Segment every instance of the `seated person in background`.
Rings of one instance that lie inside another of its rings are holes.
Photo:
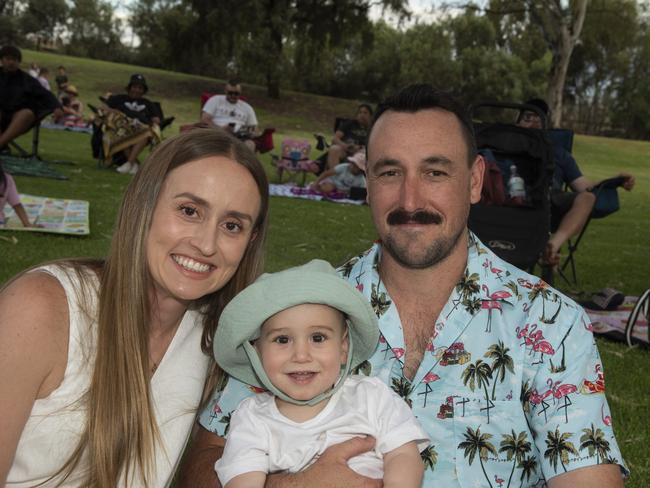
[[[133,74],[126,88],[127,94],[112,95],[105,101],[110,110],[108,116],[102,121],[104,134],[104,156],[108,158],[121,151],[125,152],[127,161],[118,167],[117,172],[125,174],[135,174],[139,168],[138,156],[150,142],[160,142],[160,135],[159,126],[160,122],[159,111],[153,103],[143,96],[149,89],[143,74]]]
[[[549,239],[543,255],[543,263],[556,267],[560,261],[560,250],[562,245],[581,231],[590,216],[596,199],[591,189],[599,183],[594,182],[583,175],[572,155],[562,147],[555,145],[553,151],[555,166],[551,191],[551,227],[556,229]],[[517,125],[526,128],[542,129],[542,123],[540,116],[536,112],[523,110],[518,116]],[[548,121],[549,107],[545,101],[536,97],[525,103],[537,107],[546,115]],[[625,178],[624,189],[630,191],[634,187],[635,177],[628,173],[622,172],[618,175]],[[574,192],[567,192],[563,190],[564,185],[569,185]]]
[[[38,78],[40,71],[40,69],[35,61],[30,63],[30,67],[28,70],[28,74],[34,78]]]
[[[231,80],[225,84],[225,95],[215,95],[207,100],[202,109],[201,124],[212,127],[218,127],[226,130],[236,135],[239,139],[243,140],[251,150],[255,151],[255,144],[252,138],[258,135],[257,130],[258,122],[253,108],[246,102],[240,99],[242,92],[241,84],[237,81]]]
[[[79,93],[76,87],[68,83],[64,89],[64,93],[60,100],[63,108],[63,116],[55,119],[55,123],[59,124],[63,124],[67,126],[84,126],[85,124],[83,117],[83,103],[78,98]]]
[[[332,169],[348,156],[351,156],[360,150],[365,148],[370,127],[373,113],[371,106],[365,103],[358,106],[355,118],[341,123],[336,131],[332,140],[332,144],[328,150],[327,157],[326,169]]]
[[[68,77],[66,73],[66,70],[64,66],[59,66],[57,69],[57,74],[55,78],[55,82],[57,86],[57,92],[58,96],[62,96],[65,85],[69,82]]]
[[[14,181],[11,175],[5,172],[0,163],[0,226],[5,225],[5,216],[3,209],[6,202],[10,205],[20,220],[24,227],[35,227],[30,222],[27,214],[22,204]]]
[[[350,468],[368,477],[383,480],[383,487],[417,488],[421,486],[424,469],[420,454],[430,443],[406,402],[379,379],[361,375],[348,375],[351,371],[369,358],[377,347],[379,332],[375,312],[364,296],[349,283],[341,279],[328,262],[315,259],[305,265],[262,276],[233,299],[222,312],[213,344],[215,357],[221,367],[232,376],[267,391],[242,401],[232,416],[224,453],[214,466],[224,488],[263,487],[268,474],[300,472],[311,465],[328,446],[359,436],[374,436],[377,449],[349,459]]]
[[[2,65],[0,72],[0,150],[17,137],[31,129],[40,116],[53,111],[56,116],[60,115],[60,104],[54,95],[43,87],[36,79],[20,69],[20,64],[22,57],[20,50],[13,46],[5,46],[0,49],[0,58]]]
[[[361,151],[347,158],[347,162],[336,165],[334,168],[326,170],[312,183],[311,187],[313,190],[326,195],[335,192],[339,192],[349,194],[351,187],[360,187],[365,188],[366,184],[364,173],[365,169],[366,159],[364,151]]]
[[[49,75],[49,71],[48,68],[44,67],[40,69],[37,79],[39,82],[46,90],[51,91],[51,87],[48,79]]]

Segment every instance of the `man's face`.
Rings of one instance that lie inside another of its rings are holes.
[[[369,140],[366,172],[369,202],[376,228],[389,257],[404,267],[418,269],[430,267],[445,259],[456,247],[466,228],[470,204],[480,200],[484,163],[479,156],[470,167],[468,163],[468,149],[462,135],[460,122],[452,113],[439,109],[427,109],[414,113],[386,112],[376,122]]]
[[[369,126],[372,119],[372,116],[370,112],[367,107],[360,107],[358,110],[356,117],[357,121],[363,126],[365,127]]]
[[[540,117],[537,113],[530,111],[524,111],[520,118],[520,119],[517,125],[526,128],[542,129],[542,122]]]
[[[8,72],[14,72],[18,70],[20,65],[20,63],[17,58],[15,58],[12,56],[3,56],[1,59],[3,69]]]
[[[128,94],[131,98],[136,99],[140,98],[144,95],[145,91],[145,90],[144,86],[139,83],[132,83],[129,88],[128,90]]]
[[[227,101],[233,104],[237,103],[241,94],[241,85],[234,85],[226,84],[225,88],[225,92]]]

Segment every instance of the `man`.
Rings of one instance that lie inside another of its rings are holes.
[[[204,105],[202,111],[201,122],[210,127],[219,127],[231,132],[244,141],[251,150],[255,150],[255,144],[252,138],[257,135],[257,128],[258,122],[253,108],[246,102],[241,99],[242,89],[240,83],[231,79],[225,86],[225,94],[212,96]]]
[[[112,131],[107,127],[109,137],[121,137],[117,147],[120,148],[104,156],[109,157],[113,154],[123,150],[128,160],[117,168],[117,172],[124,174],[135,174],[139,168],[138,156],[152,140],[159,138],[160,112],[153,102],[143,96],[149,91],[144,75],[133,73],[126,88],[126,94],[112,95],[106,100],[106,105],[112,110],[125,115],[130,119],[138,121],[138,127],[134,127],[130,123],[127,130],[131,132],[123,138],[118,135],[118,131]]]
[[[370,105],[364,103],[358,106],[356,115],[354,119],[343,122],[337,129],[332,140],[332,145],[328,148],[327,156],[326,169],[332,169],[344,159],[352,155],[365,148],[372,118],[372,109]]]
[[[20,63],[22,59],[22,55],[19,49],[13,46],[5,46],[0,49],[0,59],[2,63],[2,68],[0,72],[0,151],[16,138],[31,129],[38,119],[53,111],[57,115],[62,114],[59,102],[54,95],[40,85],[39,81],[20,69]]]
[[[542,281],[502,261],[472,235],[466,227],[470,204],[480,200],[484,162],[477,156],[470,118],[452,98],[425,85],[412,85],[384,102],[378,109],[368,143],[368,201],[381,242],[342,267],[340,272],[368,298],[378,315],[381,335],[376,352],[360,370],[382,379],[407,400],[433,443],[421,455],[426,468],[423,486],[534,486],[547,480],[549,487],[622,486],[620,453],[612,432],[599,355],[583,309]],[[220,455],[231,411],[252,391],[231,377],[222,392],[216,394],[201,416],[199,432],[191,448],[183,474],[187,486],[216,486],[212,465]],[[294,475],[275,475],[267,486],[379,486],[347,469],[347,459],[373,447],[372,438],[352,440],[328,449],[309,469]],[[585,439],[597,439],[601,449],[589,449]]]
[[[584,177],[571,153],[556,144],[553,149],[555,164],[551,194],[551,227],[555,229],[548,242],[543,254],[544,263],[556,267],[560,262],[560,256],[559,252],[563,244],[580,232],[586,223],[593,209],[596,199],[591,189],[598,184]],[[542,129],[543,125],[539,114],[530,110],[522,110],[518,117],[517,125],[525,128]],[[535,97],[525,103],[539,108],[548,121],[549,107],[545,101]],[[628,192],[634,187],[635,179],[631,174],[622,172],[618,175],[625,178],[623,186]],[[562,188],[567,184],[574,192],[567,192]]]

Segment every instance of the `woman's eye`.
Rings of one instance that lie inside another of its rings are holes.
[[[242,226],[238,223],[234,222],[227,222],[225,225],[226,229],[231,232],[237,232],[242,230]]]
[[[190,217],[196,215],[197,211],[197,209],[193,207],[185,205],[181,205],[179,208],[181,212],[185,215]]]

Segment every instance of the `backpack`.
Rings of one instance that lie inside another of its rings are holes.
[[[485,163],[485,167],[482,186],[480,203],[486,205],[496,205],[498,206],[506,204],[506,195],[503,176],[501,171],[491,151],[485,150],[480,153]]]

